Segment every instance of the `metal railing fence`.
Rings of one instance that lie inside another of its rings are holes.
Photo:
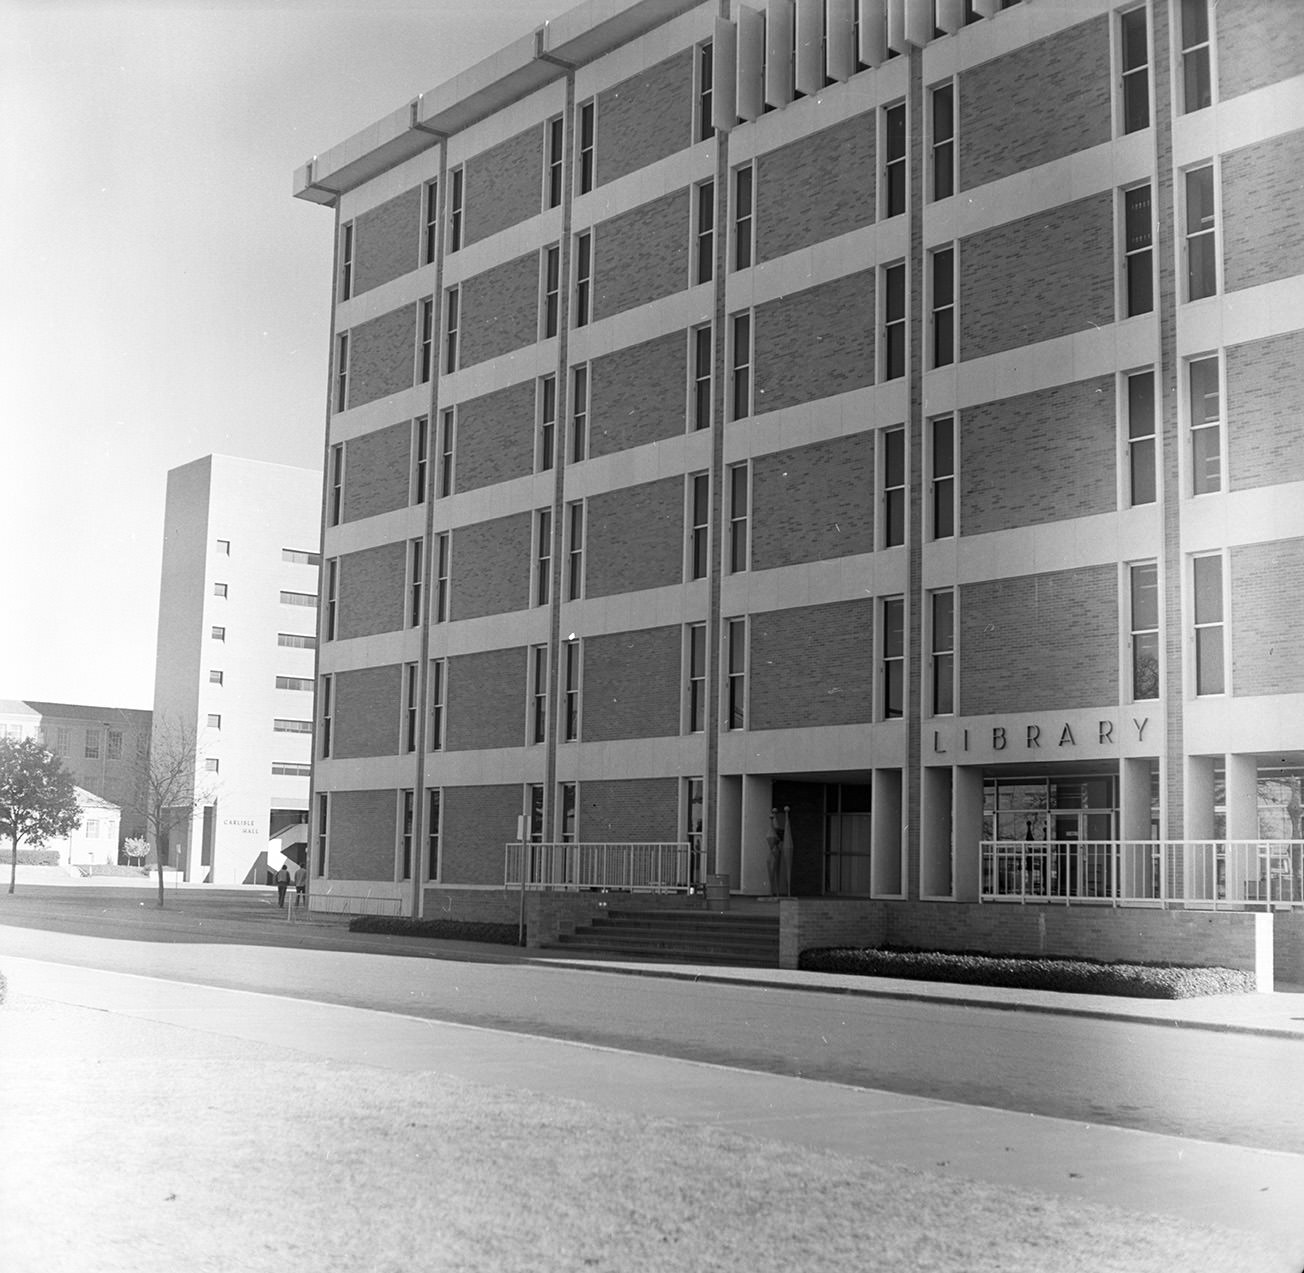
[[[573,843],[554,842],[532,843],[508,842],[504,850],[504,885],[532,890],[606,889],[620,891],[685,892],[704,882],[703,850],[686,842],[595,842]]]

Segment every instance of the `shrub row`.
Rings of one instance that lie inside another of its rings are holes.
[[[804,949],[799,956],[799,968],[815,971],[1088,994],[1164,999],[1177,999],[1208,995],[1254,992],[1254,973],[1226,968],[1092,962],[1088,960],[907,950],[847,948]]]
[[[17,863],[21,865],[56,866],[60,864],[60,854],[57,850],[40,848],[20,848],[17,853]],[[1,857],[6,864],[12,862],[12,846]]]
[[[509,923],[447,920],[443,919],[414,919],[396,916],[365,915],[354,917],[349,924],[349,931],[448,940],[471,941],[518,946],[518,924]]]

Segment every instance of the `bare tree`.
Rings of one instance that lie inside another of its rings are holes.
[[[18,846],[23,841],[37,846],[49,839],[70,834],[81,823],[81,811],[76,799],[73,779],[59,759],[34,739],[0,739],[0,832],[10,839],[12,847],[9,893],[15,892]]]

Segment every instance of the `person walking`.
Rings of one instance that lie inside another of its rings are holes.
[[[278,897],[278,907],[284,908],[286,894],[290,881],[290,874],[287,867],[283,862],[275,877]]]
[[[298,902],[301,904],[305,896],[307,877],[306,867],[301,863],[294,874],[294,884]]]

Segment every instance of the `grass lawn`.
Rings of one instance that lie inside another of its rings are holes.
[[[430,1072],[409,1075],[312,1059],[299,1052],[11,995],[0,1011],[0,1263],[6,1273],[201,1273],[207,1271],[552,1273],[562,1270],[819,1273],[823,1271],[1069,1273],[1273,1270],[1281,1259],[1243,1234],[1192,1228],[1171,1219],[1084,1205],[760,1141],[718,1127],[605,1113],[587,1104],[469,1083]]]

